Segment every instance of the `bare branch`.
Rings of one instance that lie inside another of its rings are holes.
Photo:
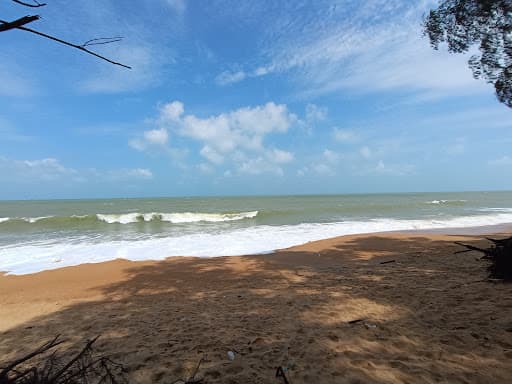
[[[14,2],[21,5],[28,7],[36,8],[45,6],[48,4],[44,3],[40,3],[36,0],[34,0],[34,4],[27,3],[23,1],[19,0],[11,0]]]
[[[0,32],[3,32],[8,30],[15,29],[32,22],[40,19],[40,15],[34,15],[32,16],[28,15],[30,16],[25,16],[11,22],[0,20]]]
[[[61,44],[69,46],[80,50],[101,59],[110,63],[116,65],[129,69],[133,69],[131,67],[121,63],[114,61],[96,53],[85,48],[85,45],[83,46],[71,43],[53,36],[25,27],[21,26],[17,26],[13,28],[36,34],[40,36],[57,42]],[[0,23],[4,24],[8,23],[0,19]],[[120,41],[114,39],[119,39],[119,38],[113,38],[114,40],[110,42]],[[92,43],[88,45],[93,45]]]
[[[124,38],[120,37],[107,37],[103,38],[97,38],[86,41],[85,43],[80,46],[84,47],[88,46],[97,45],[108,44],[121,41]]]
[[[64,342],[64,340],[59,340],[60,335],[57,335],[55,338],[44,344],[40,347],[31,353],[13,362],[3,369],[0,373],[0,382],[6,378],[10,370],[11,370],[20,364],[30,359],[47,351]]]

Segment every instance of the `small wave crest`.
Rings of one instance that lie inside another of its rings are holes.
[[[492,207],[494,208],[483,208],[479,209],[479,211],[486,212],[499,212],[508,213],[512,213],[512,208],[496,207]]]
[[[242,220],[256,217],[258,215],[258,211],[251,211],[249,212],[225,213],[195,213],[191,212],[173,213],[160,213],[156,212],[148,213],[137,213],[139,212],[120,214],[97,214],[96,217],[101,221],[111,224],[127,224],[139,222],[147,222],[156,221],[169,222],[175,224],[202,222],[220,222]]]
[[[13,217],[15,218],[7,217],[0,217],[0,223],[5,223],[14,221],[23,222],[31,224],[44,220],[51,219],[55,217],[56,216],[43,216],[39,217]]]
[[[22,220],[29,223],[35,223],[42,220],[49,219],[53,218],[55,216],[43,216],[39,217],[24,217],[20,219]]]
[[[447,200],[441,199],[439,200],[435,200],[424,202],[427,204],[439,205],[440,204],[447,204],[462,205],[468,201],[466,200]]]

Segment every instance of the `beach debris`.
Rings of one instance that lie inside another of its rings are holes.
[[[58,354],[55,348],[66,341],[58,335],[51,340],[43,344],[32,352],[5,365],[0,368],[0,384],[78,384],[96,382],[93,380],[104,383],[116,384],[127,383],[124,367],[104,356],[97,357],[94,352],[93,345],[100,336],[87,341],[84,347],[70,358],[62,354]]]
[[[397,261],[393,259],[394,260],[391,260],[380,262],[381,265],[386,264],[394,263]]]
[[[481,259],[490,261],[490,265],[488,267],[489,277],[488,281],[496,281],[496,279],[503,281],[512,281],[512,237],[502,239],[496,239],[486,238],[487,240],[492,242],[494,244],[489,248],[481,248],[460,242],[455,242],[455,244],[465,247],[465,250],[455,252],[455,254],[463,253],[471,251],[477,251],[482,253],[485,255]]]
[[[278,378],[282,378],[284,383],[286,384],[290,384],[289,380],[287,378],[286,373],[288,370],[288,368],[286,367],[279,366],[278,368],[277,366],[275,377]]]
[[[234,360],[236,355],[235,352],[231,351],[228,351],[227,354],[229,360],[232,361]]]
[[[365,319],[357,319],[346,322],[350,325],[358,324],[360,323],[366,327],[368,329],[373,329],[377,328],[377,325],[372,323],[367,322]]]

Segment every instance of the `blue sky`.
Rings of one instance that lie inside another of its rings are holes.
[[[97,47],[97,52],[134,67],[130,71],[22,31],[0,32],[0,199],[212,195],[343,193],[512,189],[512,111],[496,101],[491,85],[473,79],[467,63],[468,56],[448,54],[445,50],[433,51],[421,32],[422,15],[436,2],[396,0],[234,1],[141,0],[134,2],[107,0],[70,1],[48,0],[48,6],[36,10],[44,17],[31,27],[79,43],[95,37],[124,36],[123,42]],[[5,2],[1,8],[2,19],[13,19],[35,11]]]

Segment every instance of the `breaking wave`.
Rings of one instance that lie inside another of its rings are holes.
[[[97,214],[97,219],[110,224],[116,223],[125,224],[139,222],[145,222],[156,221],[169,222],[174,224],[204,222],[220,222],[241,220],[255,217],[258,215],[258,211],[251,211],[249,212],[227,213],[195,213],[191,212],[173,213],[157,213],[159,212],[145,213],[109,214]]]
[[[97,221],[109,224],[126,224],[142,222],[166,222],[174,224],[209,222],[219,222],[234,221],[254,218],[258,215],[258,211],[250,211],[248,212],[214,213],[196,213],[192,212],[170,213],[162,213],[158,212],[144,213],[135,212],[131,213],[113,214],[79,215],[74,215],[66,217],[52,216],[30,217],[18,217],[14,218],[6,217],[0,217],[0,223],[23,223],[36,224],[34,223],[61,224],[73,222]]]

